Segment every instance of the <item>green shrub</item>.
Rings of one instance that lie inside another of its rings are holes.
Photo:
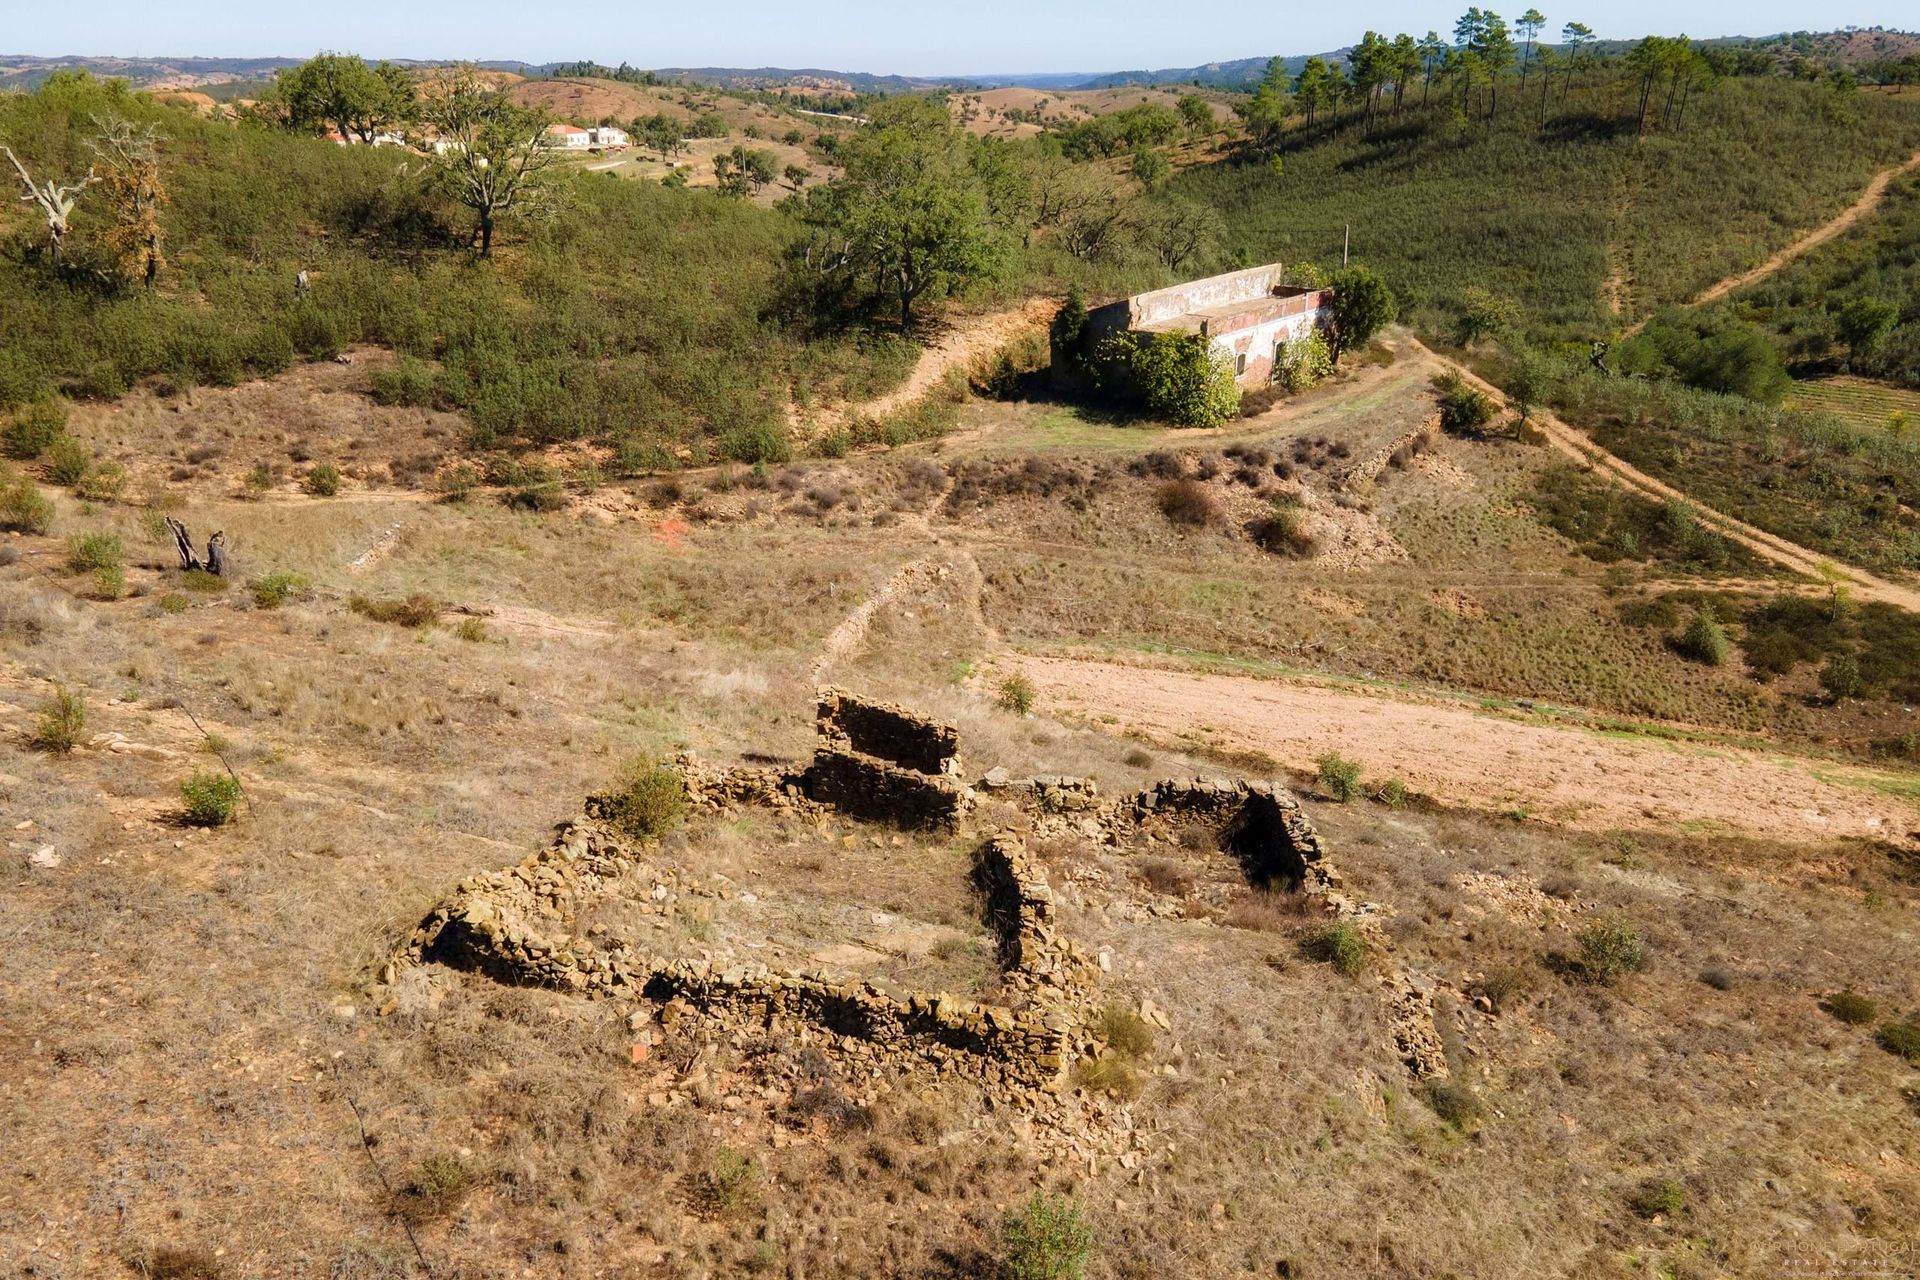
[[[1579,972],[1586,980],[1601,984],[1611,984],[1628,974],[1645,968],[1647,961],[1644,939],[1638,928],[1629,922],[1618,919],[1606,919],[1591,924],[1577,935]]]
[[[1144,1089],[1145,1075],[1135,1062],[1120,1055],[1109,1054],[1095,1058],[1083,1058],[1075,1065],[1073,1080],[1076,1086],[1097,1095],[1112,1095],[1123,1100],[1136,1099]]]
[[[118,500],[124,488],[126,477],[125,469],[118,464],[109,462],[95,465],[74,485],[74,494],[84,500],[94,502],[113,502]]]
[[[1298,392],[1310,388],[1332,374],[1334,367],[1330,348],[1323,334],[1317,329],[1311,329],[1306,336],[1283,345],[1273,371],[1273,381],[1289,391]]]
[[[1008,1280],[1080,1280],[1095,1251],[1096,1233],[1078,1205],[1069,1198],[1036,1194],[1019,1209],[1008,1214],[1003,1223],[1001,1235],[1002,1254]]]
[[[751,464],[757,463],[776,464],[788,462],[792,456],[791,444],[786,432],[774,422],[761,422],[732,428],[720,436],[718,451],[722,457],[732,461]]]
[[[36,750],[59,754],[70,753],[79,743],[84,732],[87,716],[84,698],[81,693],[62,684],[57,684],[42,706],[35,730],[28,743]]]
[[[487,640],[488,632],[482,620],[476,617],[466,617],[455,627],[455,634],[460,640],[473,643],[479,643]]]
[[[1496,406],[1488,396],[1466,382],[1459,374],[1450,371],[1435,377],[1433,384],[1437,390],[1442,429],[1451,434],[1473,437],[1483,436],[1496,415]]]
[[[64,402],[54,398],[43,398],[32,401],[15,411],[0,434],[0,443],[9,456],[24,460],[38,459],[64,437],[67,423],[67,410]]]
[[[161,611],[168,614],[177,614],[185,612],[190,606],[189,597],[174,591],[160,596],[156,602]]]
[[[51,526],[54,514],[54,505],[28,476],[0,476],[0,528],[43,535]]]
[[[251,579],[248,586],[256,606],[265,609],[273,609],[302,594],[307,588],[307,581],[299,575],[287,572],[280,572]]]
[[[1036,703],[1037,693],[1032,681],[1023,675],[1015,674],[1004,679],[999,683],[996,701],[1000,708],[1022,717],[1031,715]]]
[[[1322,792],[1330,798],[1341,803],[1347,803],[1363,793],[1363,771],[1361,765],[1330,751],[1319,758],[1317,779]]]
[[[1861,697],[1865,691],[1859,660],[1849,654],[1836,654],[1827,661],[1819,675],[1821,687],[1829,699],[1836,702]]]
[[[504,498],[507,506],[513,509],[533,511],[539,513],[550,513],[564,510],[568,500],[564,486],[557,480],[547,480],[539,482],[521,485],[508,491]]]
[[[1920,1063],[1920,1021],[1910,1019],[1900,1022],[1889,1022],[1880,1029],[1877,1040],[1881,1047],[1910,1063]]]
[[[1387,807],[1397,809],[1404,806],[1408,798],[1408,792],[1405,783],[1394,777],[1379,784],[1373,789],[1373,798]]]
[[[1724,665],[1731,653],[1732,645],[1724,629],[1717,620],[1710,609],[1697,610],[1690,625],[1676,644],[1680,652],[1693,660],[1712,666]]]
[[[1872,999],[1849,988],[1834,994],[1825,1001],[1823,1007],[1834,1017],[1847,1025],[1862,1026],[1871,1024],[1877,1015],[1877,1003]]]
[[[759,1168],[749,1157],[728,1147],[721,1147],[715,1154],[711,1167],[706,1172],[703,1179],[705,1191],[713,1209],[721,1214],[732,1214],[750,1207],[758,1197]]]
[[[393,366],[376,371],[371,378],[372,394],[377,403],[396,406],[423,407],[434,405],[436,397],[434,372],[425,362],[409,356],[402,356]]]
[[[95,596],[105,600],[118,600],[125,591],[125,569],[118,565],[97,567],[92,574]]]
[[[1648,1219],[1657,1217],[1674,1218],[1686,1207],[1686,1196],[1684,1184],[1672,1177],[1646,1183],[1631,1199],[1630,1206],[1638,1216]]]
[[[187,591],[206,594],[221,593],[229,590],[229,584],[226,579],[205,569],[185,570],[180,576],[180,585]]]
[[[321,463],[309,469],[302,481],[302,490],[309,495],[317,497],[333,497],[340,492],[342,477],[339,469],[331,464]]]
[[[1485,1110],[1482,1101],[1469,1083],[1450,1079],[1428,1081],[1423,1090],[1423,1096],[1428,1105],[1443,1122],[1459,1130],[1469,1130],[1480,1118]]]
[[[428,1221],[446,1217],[462,1202],[478,1182],[470,1169],[456,1157],[429,1156],[417,1165],[402,1190],[400,1210],[411,1222]]]
[[[466,463],[458,463],[434,476],[432,487],[444,502],[459,503],[466,501],[485,478],[478,469]]]
[[[431,626],[439,620],[442,607],[438,601],[422,593],[414,593],[403,599],[375,599],[356,593],[350,596],[348,603],[350,611],[373,620],[417,629]]]
[[[238,781],[224,772],[196,771],[182,786],[182,794],[186,807],[186,820],[193,825],[205,827],[224,826],[232,820],[241,792]]]
[[[93,457],[87,448],[72,437],[62,435],[46,451],[47,478],[53,483],[70,488],[80,483],[93,467]]]
[[[1118,1002],[1111,1002],[1103,1007],[1094,1021],[1095,1034],[1118,1052],[1135,1057],[1143,1056],[1152,1050],[1155,1040],[1153,1027],[1126,1005]]]
[[[1306,558],[1312,555],[1317,545],[1313,535],[1306,530],[1304,513],[1297,501],[1276,498],[1267,515],[1252,522],[1248,528],[1249,537],[1260,548],[1271,553],[1296,558]]]
[[[1131,389],[1143,400],[1149,412],[1174,424],[1198,427],[1217,427],[1239,413],[1241,395],[1233,366],[1213,352],[1210,340],[1203,335],[1182,333],[1128,334],[1112,340],[1110,354],[1125,362]]]
[[[1331,965],[1337,972],[1349,978],[1357,976],[1364,970],[1368,959],[1369,945],[1365,935],[1355,923],[1349,920],[1340,920],[1324,928],[1309,941],[1308,952],[1314,958]]]
[[[247,496],[256,498],[272,489],[276,479],[272,468],[265,462],[254,464],[243,479],[243,487]]]
[[[97,533],[75,534],[68,541],[67,568],[74,574],[97,572],[104,569],[120,569],[124,567],[124,549],[120,539],[113,534]]]
[[[686,801],[686,787],[680,775],[669,767],[644,758],[629,767],[618,789],[604,799],[606,819],[625,833],[640,839],[655,839],[677,826],[683,817]]]

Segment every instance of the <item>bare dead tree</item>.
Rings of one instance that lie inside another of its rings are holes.
[[[166,516],[164,522],[174,536],[182,572],[203,571],[224,577],[224,531],[217,531],[209,540],[204,563],[196,553],[190,532],[185,524],[173,516]]]
[[[111,223],[102,240],[124,279],[141,281],[151,288],[165,262],[162,230],[157,211],[169,199],[160,173],[158,132],[152,124],[137,125],[121,117],[94,118],[99,135],[89,143],[105,173],[101,180],[111,212]]]
[[[25,190],[19,200],[37,204],[48,228],[51,256],[55,262],[61,261],[64,239],[69,229],[71,214],[80,194],[99,180],[91,167],[78,183],[62,185],[52,178],[38,185],[26,167],[9,147],[0,146],[14,167]]]

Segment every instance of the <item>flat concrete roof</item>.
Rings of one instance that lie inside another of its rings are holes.
[[[1198,309],[1164,320],[1140,325],[1141,330],[1147,332],[1182,332],[1197,333],[1210,331],[1211,322],[1230,320],[1239,317],[1252,317],[1252,324],[1295,312],[1298,308],[1286,305],[1317,290],[1287,287],[1267,297],[1246,301],[1224,303]]]

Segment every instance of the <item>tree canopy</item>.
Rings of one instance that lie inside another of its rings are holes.
[[[288,126],[299,131],[322,132],[335,129],[344,140],[371,143],[382,131],[413,119],[415,106],[414,84],[405,70],[387,61],[370,67],[360,56],[328,52],[279,72],[273,94]]]
[[[846,140],[841,150],[843,177],[808,190],[800,212],[817,235],[809,266],[866,282],[894,301],[902,329],[912,328],[915,303],[926,296],[939,296],[996,272],[1003,263],[1008,238],[990,217],[986,192],[971,164],[968,143],[942,105],[911,97],[882,101],[870,114],[871,124]]]

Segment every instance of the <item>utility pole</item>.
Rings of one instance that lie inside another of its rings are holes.
[[[1343,253],[1343,269],[1349,265],[1350,251],[1350,223],[1344,224]]]

